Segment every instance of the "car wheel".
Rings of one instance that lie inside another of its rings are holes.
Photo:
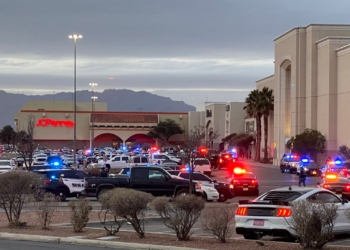
[[[261,236],[257,234],[253,233],[251,234],[245,234],[243,235],[244,239],[248,239],[255,240],[261,239]]]
[[[226,191],[222,190],[220,190],[219,193],[219,197],[218,202],[226,202],[228,199],[228,195]]]
[[[298,177],[300,173],[296,172],[296,174]]]
[[[100,190],[97,196],[97,200],[100,200],[101,196],[105,193],[111,189],[103,189],[101,190]]]
[[[66,200],[68,193],[66,189],[64,188],[58,188],[55,193],[56,199],[63,202],[64,201]]]
[[[188,195],[189,194],[189,190],[185,189],[182,189],[178,191],[176,195],[177,196],[184,195]]]

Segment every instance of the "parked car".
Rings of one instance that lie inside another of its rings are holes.
[[[106,164],[105,164],[108,169],[122,168],[128,166],[128,162],[130,158],[129,156],[123,155],[117,155],[111,158],[111,159],[106,161]],[[100,161],[97,163],[104,164],[104,160]]]
[[[322,188],[304,187],[285,187],[274,189],[265,193],[252,201],[244,200],[239,201],[239,205],[236,211],[235,221],[236,233],[243,236],[246,239],[259,239],[259,238],[267,235],[272,236],[279,236],[297,238],[297,233],[290,227],[292,218],[292,210],[291,205],[294,201],[303,200],[310,200],[321,203],[330,203],[338,205],[338,215],[334,221],[333,234],[342,234],[350,232],[350,222],[346,217],[345,212],[350,208],[350,204],[347,200],[343,200],[331,191]]]
[[[60,199],[61,201],[65,201],[67,197],[79,197],[81,193],[84,189],[84,178],[91,177],[83,171],[79,170],[49,169],[43,169],[45,170],[40,170],[34,171],[41,175],[45,180],[44,189],[45,187],[46,192],[50,192]]]
[[[303,166],[306,175],[315,176],[321,176],[321,169],[320,167],[315,161],[304,158],[305,159],[301,159],[301,161],[296,164],[296,174],[299,175],[300,173],[300,168],[302,168]]]
[[[197,182],[197,183],[201,183],[204,186],[208,186],[214,188],[218,191],[219,195],[218,200],[220,202],[224,202],[228,200],[229,199],[234,198],[235,194],[234,193],[233,185],[229,183],[219,182],[210,178],[207,176],[199,172],[194,172],[192,175],[193,180]],[[179,173],[176,175],[185,179],[189,179],[190,172],[176,171]],[[167,171],[172,174],[176,174],[176,172],[174,171]]]
[[[13,162],[9,159],[0,159],[0,173],[4,173],[12,170],[15,169],[15,166]]]
[[[160,167],[149,167],[135,166],[130,169],[130,175],[115,175],[114,178],[105,177],[95,178],[85,178],[85,189],[82,194],[88,197],[98,197],[105,192],[113,188],[120,187],[133,189],[150,193],[156,196],[171,196],[187,194],[189,193],[189,184],[187,180],[173,178],[168,172]],[[193,184],[193,190],[196,190],[196,186],[197,185]]]
[[[301,161],[300,156],[299,156],[295,154],[284,154],[282,158],[280,163],[280,167],[281,173],[295,173],[297,172],[297,168],[296,165]]]
[[[198,172],[200,172],[209,176],[211,176],[212,168],[212,167],[209,160],[205,158],[196,158],[194,161],[194,170]]]

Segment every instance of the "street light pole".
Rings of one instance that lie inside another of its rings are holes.
[[[94,117],[93,117],[95,110],[95,102],[98,98],[97,96],[93,96],[91,97],[92,99],[92,129],[91,131],[92,137],[91,144],[93,148],[94,146]]]
[[[92,101],[91,114],[90,118],[91,122],[91,127],[92,125],[91,131],[90,146],[90,150],[93,150],[93,146],[94,142],[93,144],[94,136],[94,126],[93,121],[94,105],[94,100],[98,98],[94,96],[94,87],[98,85],[97,83],[89,83],[89,84],[92,88],[92,92],[91,97]]]
[[[74,137],[73,148],[74,164],[76,167],[76,43],[77,39],[81,39],[82,37],[82,35],[72,34],[74,35],[69,35],[69,39],[73,39],[74,41]]]

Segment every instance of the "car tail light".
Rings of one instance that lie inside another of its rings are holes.
[[[259,182],[255,179],[254,179],[252,180],[251,181],[252,184],[257,184]]]
[[[245,216],[247,215],[247,212],[248,208],[246,207],[239,207],[236,212],[236,215]]]
[[[50,179],[46,179],[45,181],[45,185],[47,185],[52,181]]]
[[[237,180],[235,179],[231,181],[233,182],[231,183],[237,184],[241,183]]]
[[[292,213],[292,210],[289,208],[278,208],[276,212],[276,216],[279,217],[290,217]]]
[[[348,185],[345,185],[345,189],[348,190],[350,190],[350,184],[346,184]]]
[[[323,187],[324,188],[326,189],[330,187],[328,184],[324,184]]]

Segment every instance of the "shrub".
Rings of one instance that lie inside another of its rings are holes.
[[[131,189],[121,188],[117,188],[109,191],[102,195],[103,196],[113,197],[113,203],[113,208],[109,208],[115,211],[115,213],[126,220],[131,223],[132,226],[137,234],[139,238],[145,238],[144,225],[144,221],[145,213],[148,209],[148,203],[152,201],[154,198],[151,194]]]
[[[333,232],[334,222],[337,216],[337,208],[338,210],[337,204],[331,203],[316,203],[304,200],[299,201],[292,202],[292,219],[290,223],[291,228],[297,233],[300,244],[303,248],[308,249],[320,249],[329,241],[333,239]]]
[[[0,175],[0,207],[4,210],[7,217],[9,223],[8,226],[11,227],[17,227],[26,226],[26,224],[19,221],[23,205],[29,202],[33,199],[33,194],[36,188],[40,186],[41,181],[38,175],[34,173],[17,170],[4,173]]]
[[[228,238],[232,235],[232,231],[231,224],[235,216],[234,215],[233,209],[229,206],[226,205],[224,206],[208,208],[205,209],[204,212],[202,220],[202,226],[204,231],[208,231],[214,233],[212,234],[219,238],[218,239],[221,243],[225,243],[227,238]]]
[[[118,192],[114,192],[113,188],[100,196],[99,201],[102,205],[101,209],[98,214],[99,219],[104,228],[107,232],[107,235],[114,235],[119,232],[119,230],[123,224],[125,220],[124,218],[119,217],[119,211],[118,209],[119,205]],[[109,220],[111,216],[113,220]]]
[[[85,198],[79,198],[79,199],[72,201],[69,202],[68,205],[71,210],[71,222],[73,226],[73,230],[77,233],[82,231],[82,229],[86,227],[86,225],[89,220],[89,215],[92,209],[92,206],[91,206],[89,201],[84,199]]]
[[[55,211],[55,207],[57,206],[55,195],[54,195],[50,193],[43,193],[41,196],[41,200],[35,204],[36,208],[36,213],[40,222],[42,229],[47,230],[51,229],[50,228],[51,220]]]
[[[205,205],[205,201],[200,197],[193,195],[188,195],[184,196],[176,196],[173,202],[168,202],[168,198],[164,197],[159,197],[154,200],[152,204],[157,213],[161,216],[165,225],[175,231],[177,236],[178,240],[189,240],[190,238],[191,230],[193,226],[198,219]]]

